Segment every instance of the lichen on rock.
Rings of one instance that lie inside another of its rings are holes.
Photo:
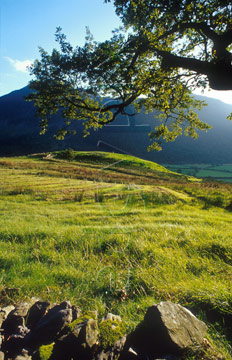
[[[106,320],[101,321],[99,325],[100,339],[100,345],[101,345],[103,349],[107,349],[108,347],[113,346],[115,342],[121,338],[122,338],[125,333],[125,326],[121,321],[117,320],[106,319]]]
[[[83,314],[82,314],[75,320],[68,325],[68,329],[69,327],[70,331],[73,331],[76,325],[80,324],[82,322],[93,319],[93,320],[97,320],[97,315],[96,311],[88,311]]]

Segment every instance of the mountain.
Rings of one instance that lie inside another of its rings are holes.
[[[92,131],[88,137],[83,138],[82,134],[83,128],[83,124],[77,121],[74,126],[77,131],[77,135],[68,135],[64,141],[57,141],[53,136],[54,132],[61,126],[62,122],[61,116],[57,115],[52,118],[46,135],[39,135],[39,119],[35,117],[35,109],[33,104],[25,101],[24,96],[30,93],[29,87],[15,91],[7,95],[0,97],[0,156],[19,155],[56,150],[59,150],[70,147],[76,150],[90,150],[111,151],[131,154],[135,156],[160,163],[209,163],[213,164],[220,163],[232,163],[232,123],[225,118],[232,110],[232,106],[224,103],[220,101],[200,96],[196,97],[207,102],[208,106],[203,108],[200,113],[200,118],[204,121],[210,124],[213,128],[206,133],[201,131],[197,140],[194,140],[183,136],[172,143],[164,144],[162,152],[146,152],[150,142],[148,134],[154,127],[157,122],[152,113],[146,115],[142,113],[134,117],[120,116],[114,123],[96,131]]]

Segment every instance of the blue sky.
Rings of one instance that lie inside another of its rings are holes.
[[[14,90],[21,88],[27,85],[30,77],[26,70],[26,66],[32,61],[39,57],[38,47],[40,46],[49,52],[57,45],[54,39],[54,35],[57,26],[61,26],[69,41],[74,45],[83,45],[86,32],[86,26],[88,26],[97,41],[102,41],[111,37],[111,31],[120,25],[120,21],[114,12],[113,4],[104,4],[103,0],[1,0],[1,17],[0,62],[0,96]]]
[[[110,38],[112,30],[119,26],[120,22],[119,18],[115,15],[113,5],[108,3],[106,5],[103,0],[1,0],[0,11],[0,71],[0,96],[25,86],[31,79],[25,67],[39,57],[38,47],[40,46],[49,52],[57,45],[54,39],[54,35],[57,26],[61,26],[69,41],[74,45],[83,45],[85,37],[85,29],[87,25],[98,42]],[[225,102],[232,104],[232,91],[228,92],[211,91],[205,95],[218,98]]]

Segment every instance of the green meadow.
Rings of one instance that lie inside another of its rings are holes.
[[[166,165],[167,168],[175,172],[175,171],[182,174],[186,175],[190,175],[194,176],[198,178],[205,178],[211,180],[217,180],[219,181],[228,183],[228,182],[232,183],[232,164],[217,165],[209,164],[183,164],[179,165]]]
[[[35,297],[56,302],[66,299],[86,310],[98,310],[100,316],[109,311],[121,315],[127,324],[128,331],[134,328],[143,317],[149,305],[164,300],[177,302],[187,307],[209,324],[211,335],[225,359],[231,359],[231,348],[225,337],[227,333],[227,320],[232,317],[232,185],[204,181],[182,174],[178,174],[154,163],[124,155],[95,152],[74,153],[68,161],[66,152],[49,155],[45,154],[14,158],[0,158],[0,306]]]

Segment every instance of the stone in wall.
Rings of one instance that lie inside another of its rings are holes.
[[[201,321],[196,318],[190,311],[178,304],[166,301],[150,307],[145,315],[143,322],[138,325],[134,332],[128,335],[126,347],[128,349],[130,348],[134,350],[137,355],[145,355],[149,358],[157,357],[163,354],[179,354],[184,350],[193,345],[202,345],[208,327]]]

